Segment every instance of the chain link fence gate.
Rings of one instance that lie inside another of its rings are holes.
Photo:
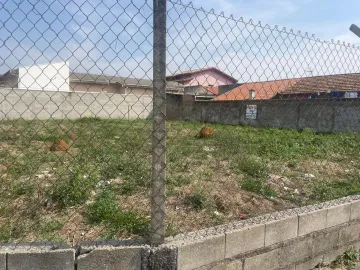
[[[322,41],[306,34],[225,16],[180,2],[157,0],[94,1],[90,0],[44,1],[2,1],[0,12],[0,118],[0,176],[0,242],[19,242],[59,241],[74,245],[87,241],[110,239],[136,241],[146,239],[153,245],[160,245],[168,237],[182,239],[188,234],[206,235],[251,217],[358,193],[360,189],[358,148],[359,144],[359,48],[340,43]]]

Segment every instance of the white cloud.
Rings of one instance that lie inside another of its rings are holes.
[[[334,39],[335,41],[339,41],[352,44],[359,45],[360,45],[360,37],[359,37],[354,34],[350,32],[349,33],[345,33],[335,36]]]

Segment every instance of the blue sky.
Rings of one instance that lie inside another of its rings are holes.
[[[206,8],[213,7],[217,12],[221,10],[227,15],[233,14],[235,18],[243,17],[249,20],[260,21],[272,25],[276,25],[315,34],[318,38],[328,40],[332,39],[344,41],[353,44],[360,44],[360,39],[354,35],[348,30],[350,25],[353,23],[360,25],[360,1],[352,0],[270,0],[224,0],[220,1],[216,0],[208,0],[206,4]],[[193,0],[194,6],[201,6],[203,1],[199,0]]]
[[[360,15],[356,14],[356,10],[360,10],[360,1],[290,0],[208,0],[204,9],[209,11],[213,8],[215,14],[209,14],[197,9],[206,2],[199,0],[192,1],[195,8],[183,6],[190,2],[183,0],[184,5],[168,2],[168,37],[167,62],[168,74],[180,71],[208,66],[216,66],[242,81],[251,81],[298,77],[321,74],[359,72],[359,50],[342,46],[319,42],[304,37],[304,33],[314,34],[321,40],[339,40],[360,45],[360,39],[348,30],[351,23],[360,23]],[[19,66],[68,60],[73,71],[96,73],[143,78],[151,78],[152,46],[152,0],[101,0],[0,0],[0,73]],[[289,29],[301,30],[303,34],[297,35],[291,33]],[[228,17],[232,14],[235,20],[217,16],[222,12]],[[262,21],[262,27],[255,26],[258,21]],[[280,26],[279,30],[274,29],[275,24]],[[244,23],[237,20],[244,17]],[[286,27],[287,31],[281,31],[282,27]],[[251,18],[254,23],[247,23]]]

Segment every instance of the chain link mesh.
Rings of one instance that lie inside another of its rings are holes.
[[[341,43],[321,41],[310,35],[230,17],[172,1],[155,1],[159,6],[157,11],[149,0],[106,1],[78,0],[55,1],[5,0],[0,3],[0,189],[0,242],[25,242],[58,241],[77,246],[80,242],[107,239],[144,239],[155,245],[163,243],[165,237],[184,238],[188,232],[205,235],[224,228],[216,225],[230,224],[262,214],[346,196],[360,191],[357,147],[360,143],[358,97],[360,91],[359,48]]]
[[[0,92],[1,138],[1,196],[0,242],[16,242],[63,241],[74,246],[81,242],[106,239],[148,238],[151,215],[149,190],[151,186],[152,125],[151,121],[153,108],[152,58],[153,10],[152,5],[145,1],[2,1],[0,11],[0,63],[2,87]],[[169,91],[178,91],[177,83],[168,86]]]
[[[360,188],[357,149],[359,138],[358,112],[360,83],[359,68],[359,48],[334,41],[323,41],[305,33],[229,17],[176,1],[170,1],[168,5],[167,38],[167,81],[184,84],[184,92],[182,96],[168,95],[167,104],[168,135],[167,150],[167,202],[166,223],[171,234],[177,239],[185,238],[189,232],[191,237],[207,235],[241,224],[244,220],[268,213],[302,206],[358,193]]]

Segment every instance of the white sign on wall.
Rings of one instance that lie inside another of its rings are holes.
[[[345,98],[357,98],[358,97],[358,93],[356,92],[345,92]]]
[[[257,105],[247,105],[246,108],[246,113],[245,118],[248,119],[256,119],[257,117]]]

